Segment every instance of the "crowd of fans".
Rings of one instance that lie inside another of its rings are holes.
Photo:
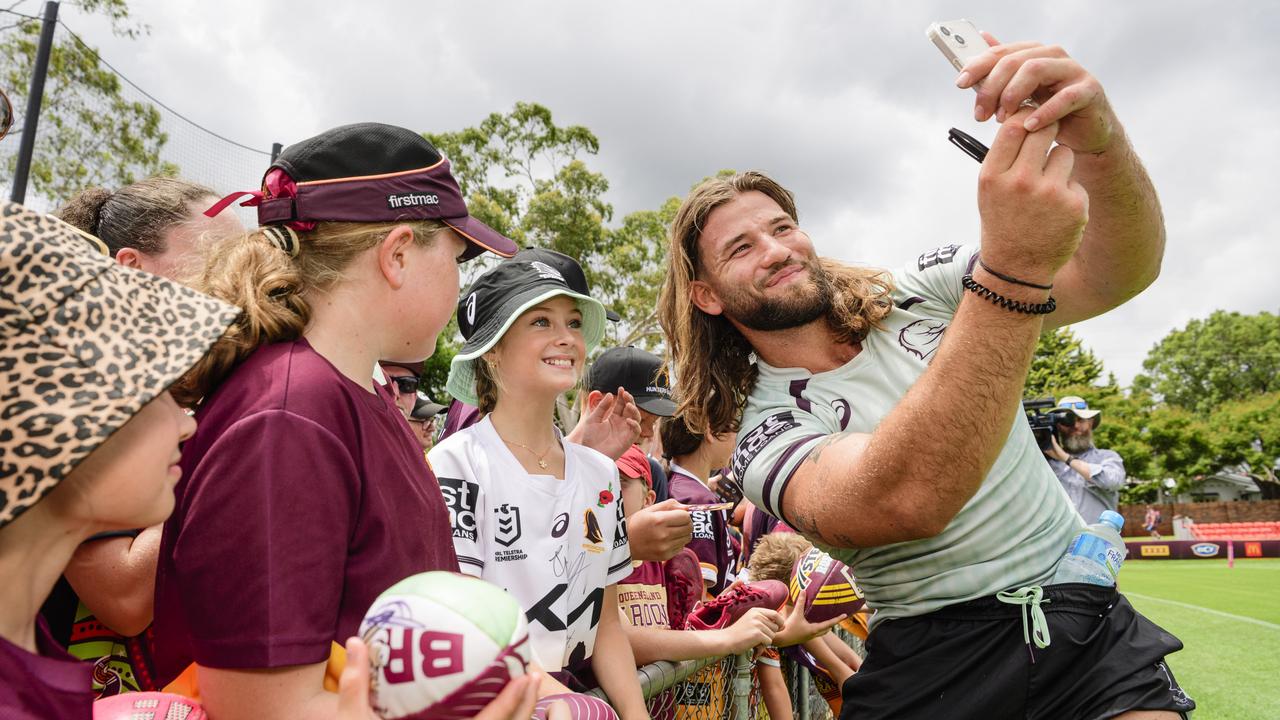
[[[1136,613],[1114,586],[1048,585],[1066,545],[1085,524],[1014,411],[1041,323],[1070,323],[1106,311],[1153,281],[1164,240],[1154,193],[1095,80],[1059,49],[1025,43],[998,47],[970,65],[957,84],[979,87],[976,113],[1005,123],[981,170],[982,247],[940,247],[897,275],[817,257],[787,190],[760,172],[708,180],[677,211],[659,308],[670,363],[635,347],[597,351],[611,319],[574,258],[543,249],[523,249],[471,216],[445,157],[416,131],[372,122],[339,127],[285,148],[264,174],[261,189],[220,198],[209,189],[167,177],[80,195],[51,217],[5,204],[0,243],[0,570],[0,704],[4,717],[90,718],[93,698],[156,688],[198,699],[212,718],[369,718],[369,648],[355,635],[372,600],[400,579],[433,569],[469,573],[506,588],[526,612],[534,663],[477,717],[677,717],[690,696],[643,698],[636,665],[754,651],[763,701],[774,719],[791,716],[780,658],[809,667],[834,711],[850,717],[1174,717],[1193,708],[1162,659],[1181,644]],[[812,621],[789,592],[795,565],[814,542],[853,570],[874,612]],[[1107,488],[1110,468],[1088,436],[1094,422],[1081,400],[1078,427],[1051,455],[1066,488]],[[444,399],[421,395],[423,363],[454,316],[464,343],[451,362]],[[461,290],[459,265],[487,252],[500,260]],[[246,231],[225,210],[234,202],[257,209],[259,227]],[[869,643],[865,659],[828,631],[837,626]],[[559,400],[576,392],[575,420]],[[601,687],[608,707],[580,693]]]

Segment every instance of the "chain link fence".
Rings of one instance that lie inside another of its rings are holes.
[[[80,189],[96,186],[114,189],[155,174],[173,175],[207,186],[220,195],[257,187],[271,159],[271,147],[257,147],[232,139],[210,127],[225,111],[226,103],[217,100],[194,108],[174,108],[163,99],[174,94],[161,88],[142,88],[119,70],[118,59],[102,57],[93,46],[59,18],[54,34],[50,70],[47,76],[25,205],[46,212],[62,204]],[[31,78],[35,48],[42,21],[29,13],[40,10],[36,3],[19,3],[20,11],[0,11],[0,85],[11,98],[15,115],[13,131],[0,142],[0,189],[6,199],[11,191]],[[253,212],[235,208],[243,223],[257,225]]]

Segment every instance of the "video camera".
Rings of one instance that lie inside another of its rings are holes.
[[[1056,400],[1053,396],[1048,398],[1028,399],[1023,400],[1023,408],[1032,431],[1041,450],[1047,450],[1052,446],[1051,438],[1057,435],[1057,424],[1069,424],[1074,421],[1070,410],[1056,407]]]

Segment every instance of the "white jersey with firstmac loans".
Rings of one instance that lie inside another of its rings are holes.
[[[856,357],[844,366],[817,375],[800,368],[774,368],[760,361],[758,378],[746,405],[732,466],[749,499],[782,521],[782,496],[792,475],[820,438],[843,431],[871,433],[927,368],[959,304],[963,290],[961,278],[975,263],[977,248],[949,246],[922,255],[915,264],[895,274],[894,307],[881,329],[870,332]],[[850,566],[878,622],[888,618],[914,616],[1012,588],[1048,582],[1067,544],[1084,525],[1038,448],[1026,421],[1019,411],[1002,450],[980,488],[940,535],[927,539],[860,549],[822,548]],[[927,430],[908,441],[923,447],[932,441]],[[851,506],[847,511],[855,518],[859,509]]]
[[[549,672],[573,666],[591,655],[603,602],[603,588],[625,578],[632,570],[616,466],[607,457],[591,449],[565,441],[565,479],[528,474],[506,446],[487,418],[445,439],[427,453],[449,509],[454,544],[461,570],[503,587],[515,597],[528,616],[531,644],[539,663]]]

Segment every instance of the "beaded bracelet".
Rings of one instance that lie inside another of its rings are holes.
[[[1051,296],[1046,302],[1035,304],[1018,301],[1007,298],[980,284],[974,280],[971,274],[965,274],[962,279],[962,284],[965,290],[972,292],[1007,310],[1018,313],[1030,315],[1043,315],[1051,313],[1056,309],[1056,301]]]

